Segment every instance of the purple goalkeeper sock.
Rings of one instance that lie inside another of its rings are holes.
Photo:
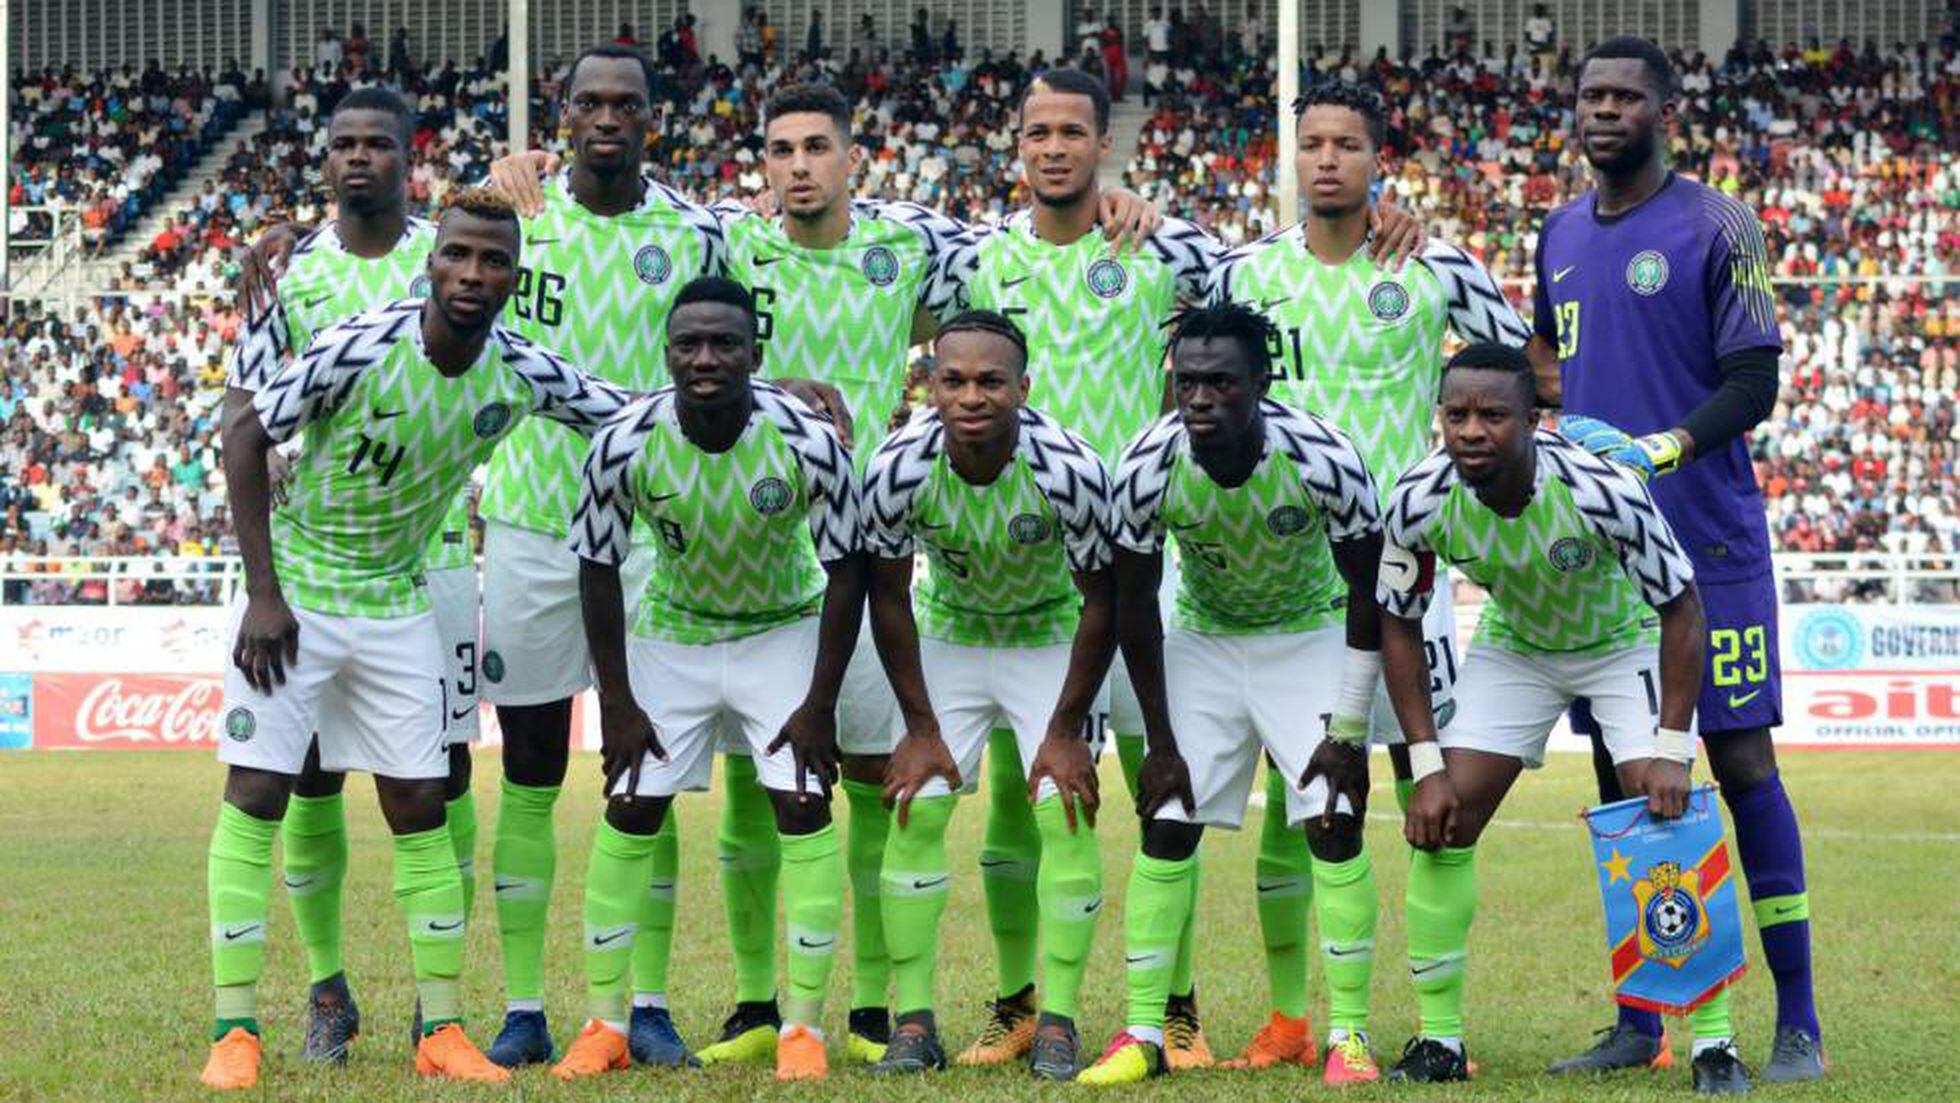
[[[1618,1009],[1618,1025],[1629,1028],[1646,1037],[1659,1039],[1663,1033],[1662,1019],[1659,1013],[1620,1005]]]
[[[1820,1039],[1821,1029],[1815,1006],[1811,965],[1810,928],[1802,846],[1797,818],[1778,774],[1773,771],[1764,781],[1741,793],[1722,792],[1734,823],[1737,854],[1749,887],[1765,958],[1777,990],[1777,1027],[1797,1027]]]

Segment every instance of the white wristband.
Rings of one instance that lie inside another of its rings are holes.
[[[1381,652],[1367,651],[1350,647],[1346,649],[1342,674],[1333,716],[1367,718],[1371,712],[1381,669]]]
[[[1408,744],[1408,756],[1410,763],[1413,782],[1419,783],[1429,776],[1443,771],[1445,767],[1441,747],[1437,742],[1433,740]]]
[[[1655,757],[1687,765],[1693,763],[1695,756],[1695,738],[1690,732],[1661,727],[1657,729],[1655,735]]]

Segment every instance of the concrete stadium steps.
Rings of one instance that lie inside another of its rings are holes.
[[[249,143],[268,127],[263,112],[249,112],[240,124],[222,138],[195,163],[187,174],[113,246],[98,259],[85,262],[85,283],[105,283],[120,271],[123,264],[134,261],[166,224],[166,219],[175,216],[201,192],[205,183],[220,178],[227,160],[240,142]]]
[[[1120,185],[1124,170],[1136,154],[1138,139],[1152,112],[1141,103],[1140,93],[1132,92],[1125,101],[1113,104],[1110,121],[1111,143],[1110,152],[1099,167],[1098,184],[1106,189]]]

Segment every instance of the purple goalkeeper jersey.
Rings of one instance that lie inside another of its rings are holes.
[[[1756,216],[1732,197],[1672,173],[1660,190],[1636,208],[1610,219],[1594,213],[1595,193],[1588,192],[1552,212],[1543,224],[1536,258],[1535,329],[1558,349],[1565,411],[1603,419],[1636,436],[1671,429],[1712,394],[1720,382],[1718,360],[1735,352],[1782,348],[1770,285],[1764,239]],[[1766,514],[1744,436],[1736,438],[1653,483],[1653,496],[1704,580],[1744,579],[1770,570]]]

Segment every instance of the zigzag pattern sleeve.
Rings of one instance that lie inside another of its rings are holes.
[[[649,433],[654,429],[662,407],[661,395],[636,399],[597,432],[582,467],[578,496],[570,526],[568,546],[580,559],[617,567],[629,555],[636,502],[633,494],[632,469]]]
[[[810,505],[809,522],[819,561],[828,563],[844,559],[862,548],[860,517],[860,491],[848,451],[844,449],[830,423],[796,399],[773,386],[759,382],[754,385],[758,407],[774,423],[796,453],[803,469]]]
[[[703,238],[703,263],[700,275],[713,276],[725,275],[727,271],[728,249],[722,221],[716,212],[693,201],[672,188],[649,179],[647,183],[648,190],[657,190],[690,224]]]
[[[1231,280],[1234,269],[1248,257],[1248,247],[1242,247],[1222,252],[1206,276],[1202,301],[1209,305],[1216,305],[1231,301],[1232,297]]]
[[[1302,484],[1327,519],[1330,541],[1356,540],[1381,529],[1377,489],[1368,468],[1350,439],[1332,424],[1319,417],[1267,399],[1262,404],[1270,441],[1291,457],[1299,472]]]
[[[1162,417],[1126,448],[1119,462],[1112,497],[1113,540],[1116,545],[1143,554],[1161,551],[1165,537],[1160,511],[1177,454],[1182,432],[1176,413]]]
[[[241,327],[227,371],[227,386],[256,392],[262,389],[277,371],[289,351],[290,331],[282,296],[275,295],[269,308],[255,317],[247,317]]]
[[[1037,484],[1056,511],[1061,524],[1065,550],[1071,571],[1085,572],[1106,569],[1114,558],[1109,541],[1111,488],[1103,463],[1083,440],[1046,416],[1026,409],[1022,415],[1021,453],[1030,465]]]
[[[1160,257],[1173,271],[1179,298],[1189,301],[1203,301],[1207,295],[1212,271],[1227,251],[1223,243],[1196,224],[1180,218],[1166,218],[1164,223],[1150,239],[1150,244]]]
[[[935,315],[939,315],[948,287],[945,278],[949,266],[959,261],[957,251],[971,234],[970,226],[938,211],[911,202],[860,200],[859,204],[868,216],[897,222],[908,227],[918,235],[925,252],[928,272],[919,287],[919,305]]]
[[[943,430],[936,414],[928,411],[885,440],[867,465],[861,497],[864,543],[871,555],[889,559],[908,559],[916,553],[911,511],[919,489],[928,478],[940,448]]]
[[[929,312],[942,321],[967,308],[969,283],[978,278],[985,244],[994,233],[1001,232],[999,227],[974,225],[966,228],[960,233],[941,241],[921,290],[922,304]]]
[[[1385,612],[1404,619],[1421,620],[1429,606],[1436,574],[1434,553],[1429,542],[1429,530],[1438,521],[1454,480],[1454,466],[1440,449],[1404,473],[1389,493],[1383,521],[1384,545],[1382,568],[1378,574],[1377,599]]]
[[[1681,593],[1694,580],[1692,565],[1643,482],[1626,469],[1595,456],[1561,438],[1541,433],[1537,439],[1540,457],[1570,487],[1575,503],[1600,534],[1612,542],[1624,572],[1640,589],[1645,600],[1656,609]]]
[[[342,405],[363,372],[384,359],[395,342],[405,336],[408,327],[417,323],[419,303],[405,300],[357,315],[317,333],[305,353],[274,374],[255,395],[254,408],[269,438],[282,443],[296,436],[307,424],[330,417]]]
[[[1465,341],[1498,343],[1521,348],[1531,339],[1532,330],[1504,295],[1497,282],[1480,262],[1454,245],[1431,238],[1418,260],[1441,282],[1451,329]]]
[[[580,371],[563,358],[514,332],[499,327],[494,336],[502,343],[507,364],[531,385],[537,403],[533,413],[590,437],[629,404],[633,395],[613,384]]]

